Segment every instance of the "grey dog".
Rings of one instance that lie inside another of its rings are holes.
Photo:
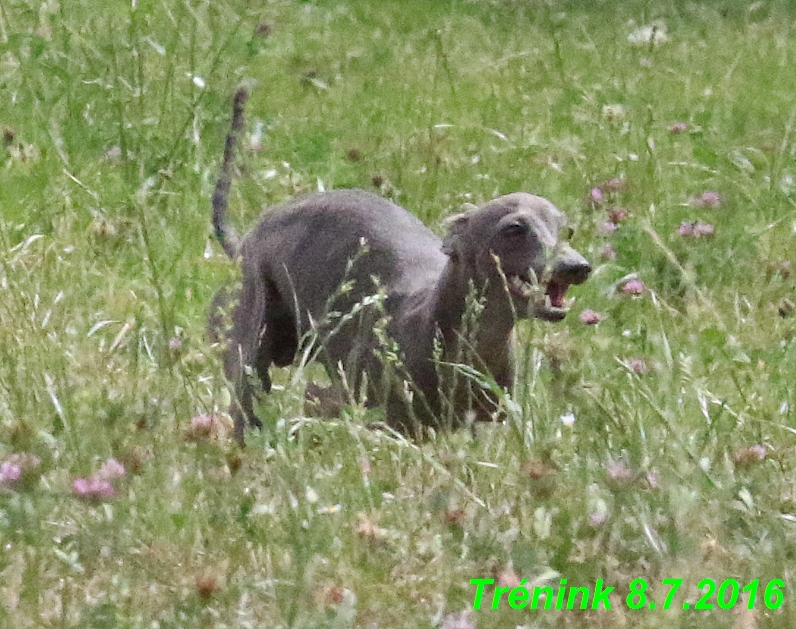
[[[242,283],[239,289],[223,289],[214,298],[207,330],[212,340],[225,341],[224,372],[235,390],[231,409],[237,441],[243,445],[245,423],[262,427],[253,410],[253,389],[248,372],[256,372],[265,390],[270,391],[269,365],[290,366],[300,350],[322,362],[332,382],[331,389],[307,388],[316,395],[330,400],[365,396],[368,404],[385,406],[388,426],[414,435],[423,427],[455,427],[470,419],[489,419],[498,407],[496,386],[505,389],[512,385],[511,335],[516,319],[529,318],[558,321],[566,316],[565,294],[570,285],[584,283],[592,269],[584,257],[558,238],[565,225],[565,215],[546,199],[526,193],[507,194],[449,219],[446,239],[441,240],[408,211],[383,197],[360,190],[337,190],[301,196],[265,212],[259,224],[242,239],[225,220],[235,146],[244,124],[243,114],[248,92],[240,89],[234,98],[232,123],[213,199],[213,222],[217,238],[227,254],[242,265]],[[485,386],[482,374],[490,374],[492,386]]]

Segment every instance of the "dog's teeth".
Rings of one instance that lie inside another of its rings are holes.
[[[546,310],[548,310],[552,309],[552,303],[549,295],[545,295],[544,306]]]

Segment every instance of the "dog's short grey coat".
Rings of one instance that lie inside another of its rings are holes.
[[[232,406],[236,437],[242,445],[245,423],[261,426],[252,409],[253,390],[246,373],[248,366],[257,373],[266,391],[270,389],[269,367],[290,365],[307,336],[322,342],[317,355],[331,378],[338,399],[343,391],[342,373],[353,395],[365,394],[370,404],[385,404],[389,425],[412,433],[419,426],[456,426],[471,411],[476,419],[488,418],[496,407],[495,395],[451,365],[463,363],[492,376],[500,388],[511,386],[510,336],[516,319],[534,317],[555,321],[565,317],[564,295],[569,285],[586,281],[591,267],[581,255],[558,239],[566,217],[547,199],[524,193],[509,194],[449,219],[449,233],[443,242],[405,209],[382,197],[360,190],[339,190],[306,195],[265,211],[259,224],[241,241],[225,220],[235,138],[242,128],[246,92],[240,91],[235,98],[233,121],[213,202],[215,231],[227,254],[242,261],[241,292],[225,289],[215,296],[208,326],[211,339],[228,341],[223,366],[236,394]],[[465,326],[469,295],[479,300],[476,319]],[[224,307],[232,306],[229,330],[223,331]],[[384,359],[395,348],[392,361]],[[380,324],[388,334],[379,335]]]

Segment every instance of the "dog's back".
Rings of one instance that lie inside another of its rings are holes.
[[[426,288],[437,280],[447,260],[441,249],[441,241],[419,220],[403,208],[388,200],[371,193],[359,190],[337,190],[303,196],[266,211],[259,225],[248,234],[241,249],[244,258],[257,258],[259,273],[274,283],[282,298],[295,305],[302,327],[308,323],[308,315],[317,318],[322,316],[328,297],[334,294],[344,282],[352,283],[346,295],[341,295],[337,305],[344,308],[381,289],[395,299]]]

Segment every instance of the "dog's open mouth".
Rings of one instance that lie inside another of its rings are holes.
[[[565,296],[570,284],[552,279],[548,282],[544,293],[541,292],[541,286],[531,281],[530,277],[521,274],[511,276],[508,282],[509,290],[512,295],[524,301],[531,300],[534,316],[549,321],[558,321],[564,318],[570,309]]]

